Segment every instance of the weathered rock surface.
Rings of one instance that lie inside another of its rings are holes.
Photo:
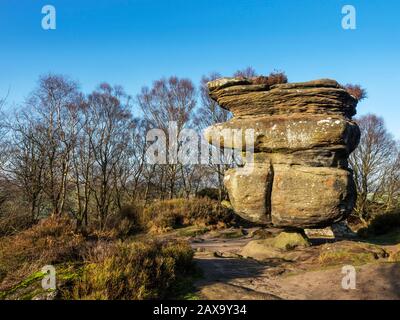
[[[234,116],[232,120],[209,127],[205,132],[206,140],[215,146],[236,149],[243,152],[244,166],[227,171],[224,181],[228,191],[233,208],[240,216],[253,222],[280,227],[321,228],[344,219],[351,211],[357,198],[351,171],[348,167],[348,156],[357,147],[360,137],[359,127],[350,119],[355,113],[357,100],[335,81],[326,79],[300,83],[270,85],[258,83],[257,78],[223,78],[208,83],[210,96],[218,102],[220,106],[233,112]]]
[[[286,115],[296,113],[315,114],[352,116],[356,113],[355,109],[358,101],[352,96],[334,80],[324,79],[300,83],[278,84],[271,87],[263,84],[253,84],[252,79],[246,79],[224,78],[210,82],[208,86],[210,91],[210,96],[218,102],[220,106],[233,112],[236,117],[259,115]]]
[[[328,227],[321,229],[306,229],[304,230],[307,237],[312,238],[337,238],[335,239],[344,238],[356,238],[357,234],[353,231],[351,230],[346,221],[342,221],[333,224],[329,227]]]
[[[265,200],[272,186],[273,177],[271,163],[267,161],[264,163],[255,163],[251,165],[228,170],[225,174],[224,182],[230,193],[231,204],[236,212],[237,211],[240,216],[242,212],[245,212],[244,218],[256,223],[266,224],[271,222],[270,215],[270,204]]]
[[[272,224],[277,226],[286,227],[294,226],[304,228],[323,226],[339,221],[351,211],[355,203],[355,189],[350,172],[342,169],[321,167],[311,167],[280,165],[278,164],[274,166],[274,177],[271,196],[271,208]]]
[[[297,251],[293,251],[293,249],[300,248],[305,248],[310,245],[308,241],[302,234],[294,232],[281,232],[278,236],[271,238],[256,240],[251,241],[244,246],[240,254],[245,257],[250,257],[258,260],[273,259],[296,260],[301,253]]]
[[[335,149],[335,152],[352,152],[358,144],[360,133],[358,126],[353,122],[340,117],[336,117],[316,115],[306,116],[297,114],[289,116],[260,116],[241,118],[234,118],[228,122],[215,125],[206,129],[205,136],[209,143],[213,143],[213,137],[220,137],[220,146],[228,148],[241,148],[244,152],[251,133],[250,129],[254,131],[254,152],[270,152],[291,153],[297,151],[325,147],[330,150]]]
[[[255,237],[231,240],[228,244],[224,239],[207,238],[203,243],[193,243],[194,248],[204,250],[196,250],[195,256],[196,264],[203,272],[203,276],[195,282],[196,294],[201,299],[272,299],[277,297],[285,299],[317,299],[340,300],[400,299],[400,262],[400,245],[375,246],[368,243],[353,241],[336,241],[320,245],[314,245],[307,247],[300,246],[293,250],[280,250],[271,246],[259,246],[253,245],[254,250],[247,252],[246,256],[252,255],[253,259],[248,259],[243,256],[243,248],[256,239],[256,230],[249,231]],[[343,290],[341,285],[344,275],[342,271],[343,265],[352,265],[356,267],[357,275],[356,290]],[[264,228],[258,231],[269,232],[270,228]],[[213,254],[217,250],[221,255]],[[261,293],[268,295],[262,297]]]

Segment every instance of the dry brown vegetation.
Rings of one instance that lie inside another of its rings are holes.
[[[252,83],[257,84],[265,84],[269,86],[274,86],[272,85],[287,83],[288,79],[285,73],[280,71],[275,71],[266,76],[261,76],[252,78]]]
[[[163,243],[152,241],[147,243],[117,243],[112,245],[96,247],[91,250],[88,257],[88,262],[85,267],[81,278],[75,282],[70,292],[66,293],[66,298],[80,299],[113,300],[130,299],[128,300],[157,299],[164,298],[175,281],[180,277],[191,272],[193,268],[192,262],[193,252],[189,245],[183,242],[171,243]]]
[[[58,271],[68,269],[73,276],[59,288],[58,299],[147,299],[162,298],[169,294],[172,287],[184,277],[194,271],[192,262],[193,252],[187,242],[175,241],[157,241],[151,236],[146,235],[146,232],[165,232],[183,226],[204,226],[229,224],[234,218],[230,210],[221,207],[218,201],[207,198],[155,200],[145,207],[138,205],[125,206],[117,215],[111,215],[102,229],[95,225],[81,231],[72,218],[54,216],[42,219],[31,227],[14,235],[0,238],[0,296],[6,297],[8,292],[12,292],[29,278],[41,277],[39,272],[44,265],[53,264]],[[140,240],[130,239],[130,236],[141,233]]]
[[[358,230],[358,234],[363,237],[378,236],[396,232],[398,233],[400,230],[400,211],[395,211],[393,212],[389,212],[376,215],[372,218],[367,227]]]
[[[246,69],[240,70],[235,73],[234,72],[234,77],[241,78],[246,78],[250,80],[254,84],[261,84],[268,85],[269,87],[274,85],[277,84],[287,83],[288,79],[284,71],[275,70],[268,75],[269,76],[258,75],[256,71],[251,67],[247,67]]]
[[[0,288],[21,280],[33,272],[40,270],[44,265],[53,264],[57,264],[65,262],[71,262],[82,261],[82,255],[86,246],[84,238],[81,234],[75,232],[74,222],[67,218],[62,218],[50,217],[50,218],[42,220],[31,228],[23,231],[13,236],[9,237],[0,238],[0,281],[4,280]]]
[[[204,226],[222,224],[229,224],[234,218],[232,211],[221,206],[219,202],[208,198],[194,198],[192,199],[175,199],[160,201],[156,201],[145,208],[143,214],[145,225],[149,227],[151,231],[162,232],[167,231],[177,227],[192,225]]]
[[[54,216],[43,220],[33,227],[13,236],[0,238],[0,298],[5,297],[30,279],[41,278],[40,270],[44,266],[50,264],[55,266],[58,271],[68,269],[73,276],[66,276],[70,279],[59,288],[58,299],[152,299],[164,297],[172,286],[183,277],[195,271],[192,263],[193,251],[186,242],[174,241],[162,242],[145,238],[141,238],[140,242],[129,240],[122,241],[112,237],[116,232],[103,232],[102,236],[97,233],[83,235],[77,231],[72,220],[65,218],[58,218]]]
[[[367,98],[367,93],[366,89],[363,88],[359,85],[347,84],[343,87],[348,91],[348,93],[355,97],[358,101],[360,101],[366,98]]]

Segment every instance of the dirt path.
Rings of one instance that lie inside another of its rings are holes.
[[[264,262],[243,258],[238,255],[242,247],[253,239],[247,238],[230,240],[212,239],[196,240],[192,245],[196,250],[195,259],[198,265],[203,271],[203,278],[196,283],[200,297],[207,299],[400,299],[400,263],[379,262],[366,264],[356,268],[356,289],[346,290],[342,288],[341,283],[343,276],[341,266],[326,268],[322,270],[313,271],[307,270],[310,266],[304,267],[308,263],[292,263],[280,260]]]
[[[330,270],[307,272],[298,275],[272,279],[269,284],[274,288],[271,292],[285,299],[321,299],[325,300],[336,299],[359,299],[363,300],[386,299],[400,299],[400,264],[396,263],[375,263],[371,264],[367,264],[357,268],[356,284],[356,288],[347,290],[342,288],[341,282],[344,275],[341,272],[341,268],[336,268]]]

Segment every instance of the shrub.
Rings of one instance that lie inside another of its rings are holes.
[[[387,258],[388,254],[382,247],[370,244],[359,242],[345,241],[341,241],[334,245],[328,244],[324,244],[320,249],[320,253],[318,257],[318,262],[325,266],[332,265],[341,265],[345,264],[360,265],[367,263],[372,262],[378,259]]]
[[[278,84],[287,83],[288,79],[285,73],[280,71],[273,71],[275,72],[271,72],[268,76],[262,76],[256,77],[252,79],[253,84],[265,84],[269,86],[274,86],[272,85]]]
[[[147,243],[132,242],[128,243],[119,243],[105,247],[103,245],[92,250],[88,258],[90,262],[85,266],[82,277],[74,285],[71,291],[71,297],[75,299],[139,300],[146,299],[158,299],[166,297],[170,288],[179,278],[192,270],[193,251],[187,243],[177,242],[168,242],[164,243],[152,241]]]
[[[118,220],[118,223],[114,226],[112,230],[110,230],[114,233],[112,235],[116,238],[120,239],[124,239],[133,234],[137,230],[137,226],[130,220],[127,218],[123,218],[122,220]]]
[[[141,227],[143,217],[142,216],[143,212],[143,208],[141,205],[135,204],[129,204],[131,205],[126,205],[120,210],[119,215],[122,219],[126,219],[130,222],[137,227]]]
[[[201,198],[203,197],[207,197],[214,200],[219,200],[219,198],[220,194],[219,189],[215,188],[203,188],[205,189],[201,189],[196,195],[196,196]]]
[[[202,226],[207,225],[215,225],[219,223],[228,223],[234,218],[230,210],[221,206],[219,202],[208,198],[193,198],[191,199],[176,199],[156,201],[143,210],[145,218],[148,222],[148,226],[154,230],[159,231],[167,231],[174,228],[186,225],[198,225]]]
[[[0,237],[13,235],[23,230],[25,230],[32,226],[33,223],[31,217],[25,214],[9,214],[0,217]]]
[[[80,260],[84,247],[84,241],[83,237],[75,232],[75,226],[72,220],[65,218],[59,218],[51,217],[40,221],[37,225],[10,237],[5,237],[0,240],[0,280],[7,278],[2,285],[7,287],[8,283],[12,283],[43,267],[44,265],[60,263],[72,260]]]
[[[249,78],[257,76],[257,74],[254,68],[250,66],[246,68],[245,69],[236,71],[233,76],[239,78]]]
[[[285,73],[280,71],[273,71],[275,72],[271,72],[268,76],[268,84],[271,86],[276,84],[280,84],[287,83],[288,81],[288,79]]]
[[[367,98],[367,91],[359,85],[346,84],[344,87],[350,95],[354,96],[358,101],[360,101],[366,98]]]
[[[359,230],[358,234],[361,236],[377,235],[381,235],[386,234],[392,231],[399,230],[400,228],[400,212],[391,212],[377,215],[372,219],[367,228],[363,228]]]
[[[112,239],[118,238],[119,239],[124,239],[131,235],[143,230],[145,226],[143,222],[143,207],[138,204],[131,204],[123,206],[120,211],[109,216],[106,222],[104,230],[100,231],[98,224],[90,233],[95,234],[100,238],[105,239],[107,238]]]

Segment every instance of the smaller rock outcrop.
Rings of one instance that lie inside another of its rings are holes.
[[[251,241],[244,246],[240,254],[245,257],[250,257],[256,259],[256,260],[273,259],[295,260],[298,257],[299,253],[292,250],[303,248],[310,246],[310,244],[307,239],[303,234],[295,232],[282,232],[278,235],[270,238]]]

